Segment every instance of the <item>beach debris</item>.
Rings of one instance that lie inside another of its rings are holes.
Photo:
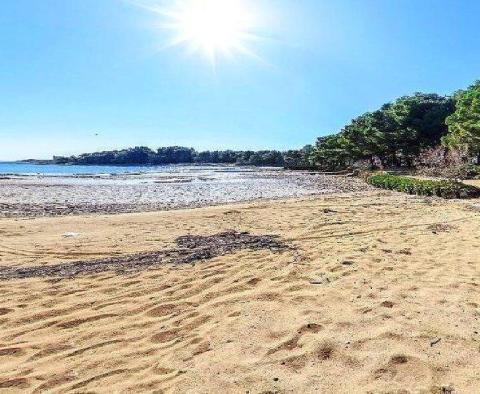
[[[74,232],[67,232],[62,235],[65,238],[75,238],[79,236],[81,234]]]
[[[447,223],[436,223],[438,224],[433,224],[429,226],[428,225],[428,229],[432,231],[433,234],[436,234],[440,232],[449,232],[452,230],[456,229],[457,227],[454,226]]]
[[[327,277],[323,279],[313,280],[312,279],[309,283],[313,285],[319,285],[326,284],[330,283],[330,279]]]
[[[96,274],[108,271],[112,271],[122,274],[145,270],[157,265],[172,264],[192,264],[246,249],[251,250],[269,250],[276,253],[294,249],[273,235],[253,235],[247,232],[228,231],[208,236],[188,235],[179,237],[176,241],[178,247],[159,251],[142,253],[91,260],[65,263],[53,265],[24,267],[0,266],[0,280],[52,277],[70,278],[82,275]]]
[[[455,390],[453,386],[449,385],[450,386],[433,386],[430,391],[433,394],[454,394],[455,392]]]
[[[478,204],[470,204],[465,206],[466,209],[469,210],[476,212],[480,212],[480,205]]]
[[[381,304],[382,307],[389,308],[393,308],[395,304],[393,302],[389,301],[383,301]]]
[[[437,344],[441,341],[441,338],[438,338],[430,342],[430,346],[432,347]]]
[[[327,214],[330,213],[337,213],[337,211],[333,209],[329,208],[325,208],[324,207],[323,212]]]

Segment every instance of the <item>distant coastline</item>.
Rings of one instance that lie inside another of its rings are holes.
[[[43,160],[39,159],[27,159],[23,160],[19,160],[7,162],[1,162],[0,160],[0,163],[9,163],[16,164],[14,163],[25,164],[44,165],[48,165],[55,164],[53,160],[51,159],[47,159]]]
[[[313,148],[311,145],[298,150],[280,151],[276,150],[244,151],[225,150],[221,151],[197,151],[192,148],[174,146],[172,147],[163,147],[153,150],[147,147],[136,147],[127,149],[87,153],[75,156],[55,156],[49,160],[29,159],[16,161],[22,163],[40,165],[79,165],[88,166],[92,165],[121,166],[153,166],[179,164],[194,165],[230,165],[264,167],[281,167],[295,169],[306,169],[311,167],[308,159]]]

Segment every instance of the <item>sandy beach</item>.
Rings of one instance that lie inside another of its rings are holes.
[[[480,385],[480,293],[479,280],[480,212],[469,202],[447,201],[372,190],[360,192],[253,202],[183,210],[106,215],[6,218],[0,219],[0,271],[36,267],[29,279],[11,278],[0,280],[0,392],[106,392],[204,393],[475,393]],[[60,275],[55,266],[96,261],[145,261],[160,254],[159,262],[131,271],[111,271]],[[236,242],[202,246],[203,238],[227,232],[267,238],[286,246],[277,248],[263,238],[250,238]],[[194,256],[194,260],[173,261],[184,253]]]
[[[0,394],[480,394],[480,1],[152,0],[2,0],[0,12]]]

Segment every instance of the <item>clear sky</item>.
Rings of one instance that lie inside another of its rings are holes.
[[[2,0],[0,6],[0,159],[48,158],[55,154],[70,154],[139,145],[151,146],[181,145],[204,149],[282,149],[300,147],[315,140],[317,136],[335,133],[353,117],[402,95],[420,91],[448,94],[480,78],[480,1],[476,0],[271,0],[243,1],[244,7],[256,21],[247,27],[253,39],[244,44],[252,54],[234,51],[231,56],[217,55],[214,66],[202,51],[189,51],[192,42],[169,47],[173,31],[166,28],[165,17],[131,1],[119,0]],[[174,1],[148,1],[149,7],[157,3],[161,9],[172,9]]]

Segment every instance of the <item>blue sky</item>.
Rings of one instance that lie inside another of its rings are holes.
[[[125,0],[2,0],[0,7],[0,159],[47,158],[54,154],[69,154],[139,145],[151,146],[181,145],[204,149],[282,149],[300,147],[315,140],[317,136],[335,133],[353,117],[402,95],[420,91],[448,94],[480,78],[480,30],[478,26],[480,1],[410,0],[256,0],[253,11],[258,18],[254,33],[262,38],[249,46],[262,60],[238,54],[232,58],[218,58],[215,68],[199,53],[187,54],[184,47],[164,48],[170,33],[158,27],[160,16]],[[156,1],[169,7],[172,1]]]

